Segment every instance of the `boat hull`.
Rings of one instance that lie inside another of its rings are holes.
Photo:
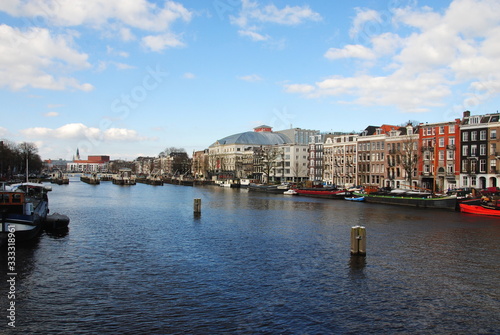
[[[375,195],[370,195],[356,194],[360,196],[364,196],[366,202],[373,203],[385,204],[394,205],[415,207],[420,208],[432,208],[439,209],[456,210],[457,206],[457,201],[456,197],[428,198],[405,197],[403,196]]]
[[[301,189],[297,189],[297,194],[301,196],[315,197],[319,198],[338,199],[340,200],[345,198],[346,196],[350,196],[351,194],[350,192],[343,190],[319,190]]]
[[[500,216],[500,210],[496,209],[485,208],[485,207],[478,205],[473,205],[461,203],[462,204],[459,204],[461,213],[464,213],[480,215],[495,216]]]

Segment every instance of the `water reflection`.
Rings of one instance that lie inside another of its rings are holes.
[[[95,187],[73,181],[66,187],[55,187],[51,195],[51,210],[71,217],[70,230],[60,235],[44,234],[35,246],[19,253],[20,295],[18,302],[22,309],[18,331],[31,334],[92,332],[107,333],[363,333],[492,333],[498,329],[496,286],[500,279],[497,265],[499,234],[498,221],[474,221],[457,213],[432,211],[319,199],[250,193],[244,190],[213,187],[152,186],[140,184],[127,188],[105,183]],[[367,256],[350,256],[350,227],[357,224],[366,226],[368,235]],[[202,198],[202,213],[197,217],[193,212],[194,198]],[[7,297],[1,296],[3,307]]]

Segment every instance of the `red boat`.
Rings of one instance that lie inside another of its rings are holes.
[[[459,204],[461,212],[465,213],[482,215],[495,216],[500,216],[500,208],[498,205],[498,200],[496,206],[483,205],[485,204],[478,205],[463,203]]]

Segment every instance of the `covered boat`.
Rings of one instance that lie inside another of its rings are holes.
[[[366,202],[373,203],[388,204],[393,205],[408,206],[420,208],[430,208],[441,209],[456,210],[457,206],[457,199],[456,195],[448,196],[433,196],[425,194],[418,195],[412,194],[407,194],[400,192],[402,193],[372,193],[368,194],[354,193],[355,195],[364,197]]]
[[[347,196],[351,196],[351,192],[350,192],[346,190],[340,190],[336,188],[298,188],[300,189],[296,189],[298,195],[304,196],[315,197],[335,199],[343,199]]]
[[[0,217],[1,221],[0,244],[4,244],[6,240],[14,234],[16,243],[30,240],[36,237],[41,233],[45,219],[49,211],[47,192],[51,190],[50,186],[46,186],[38,183],[22,183],[9,186],[3,185],[0,190]]]

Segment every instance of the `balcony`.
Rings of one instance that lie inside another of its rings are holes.
[[[455,150],[456,148],[456,146],[454,145],[448,145],[445,147],[449,150]]]

